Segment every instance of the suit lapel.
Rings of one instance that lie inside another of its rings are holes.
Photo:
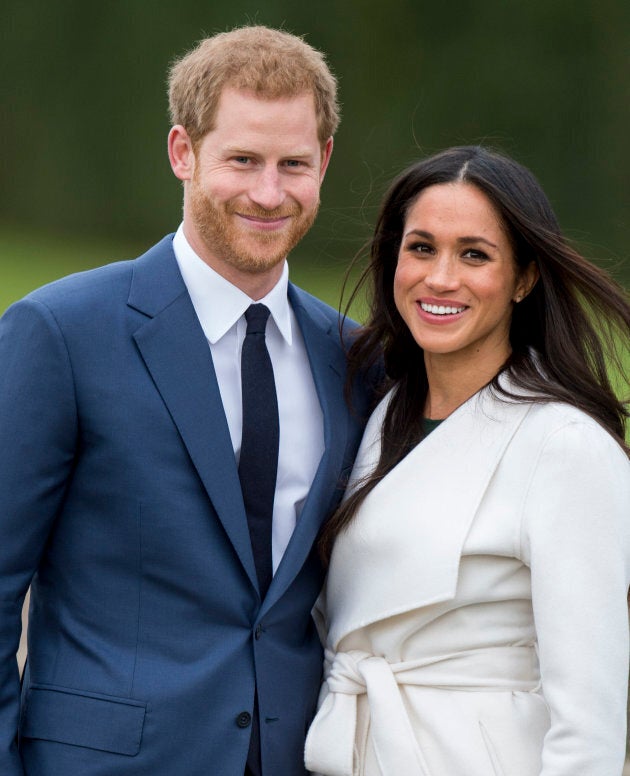
[[[180,434],[184,444],[231,542],[253,585],[257,587],[253,558],[236,465],[232,452],[231,440],[209,348],[180,274],[172,249],[172,238],[166,238],[136,262],[128,304],[148,316],[148,320],[136,330],[133,336],[148,370]]]
[[[308,495],[288,546],[276,573],[263,606],[265,611],[278,599],[291,583],[303,565],[311,549],[324,519],[334,498],[340,475],[347,438],[348,411],[344,401],[345,357],[340,345],[336,325],[331,323],[315,306],[306,294],[290,284],[289,298],[303,336],[324,420],[324,452]]]
[[[257,588],[255,568],[236,464],[232,453],[231,441],[209,348],[177,266],[169,236],[136,261],[128,305],[149,317],[133,335],[146,366],[175,424],[216,511],[253,585]],[[261,615],[277,601],[293,580],[303,565],[335,496],[347,441],[348,419],[344,398],[345,359],[336,329],[304,292],[290,285],[289,298],[304,340],[324,420],[324,453],[294,532],[263,604]]]
[[[491,479],[508,445],[530,408],[527,402],[500,402],[486,389],[470,399],[406,456],[369,494],[351,525],[338,538],[333,555],[327,584],[326,607],[332,628],[329,637],[333,646],[353,630],[384,618],[452,598],[455,594],[462,548],[472,522]],[[368,427],[355,469],[362,474],[378,456],[378,434],[385,407],[381,405]]]

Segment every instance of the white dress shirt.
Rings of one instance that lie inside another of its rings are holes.
[[[323,416],[317,395],[303,338],[287,296],[288,282],[288,267],[286,261],[280,281],[263,299],[253,300],[207,265],[191,248],[180,225],[173,241],[175,256],[198,318],[209,344],[236,460],[239,460],[242,431],[241,350],[246,331],[245,310],[256,301],[265,304],[271,313],[266,330],[266,341],[273,367],[278,401],[280,432],[278,470],[273,511],[272,544],[274,574],[289,542],[324,451]]]

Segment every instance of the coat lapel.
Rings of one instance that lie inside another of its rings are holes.
[[[349,528],[339,536],[332,557],[325,599],[328,620],[331,624],[330,643],[334,646],[351,631],[390,616],[453,598],[456,591],[460,558],[464,542],[487,487],[510,441],[529,410],[530,403],[498,401],[489,390],[483,390],[463,405],[405,457],[369,494]],[[355,467],[355,475],[364,474],[379,456],[378,434],[386,405],[382,403],[369,423]]]
[[[136,261],[128,305],[150,318],[136,330],[133,336],[148,370],[180,434],[184,444],[231,542],[253,585],[257,587],[255,569],[236,465],[232,451],[231,441],[209,347],[180,274],[172,248],[172,237],[168,237]]]

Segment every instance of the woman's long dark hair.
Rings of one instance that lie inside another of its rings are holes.
[[[361,503],[373,488],[423,437],[423,413],[428,387],[422,352],[394,304],[393,288],[397,259],[407,213],[421,192],[432,185],[461,181],[475,186],[492,201],[511,241],[516,262],[521,271],[535,261],[540,277],[530,294],[514,307],[510,331],[511,354],[501,371],[508,372],[516,393],[509,393],[496,376],[490,384],[496,393],[518,398],[519,390],[538,401],[556,400],[571,404],[596,419],[628,453],[624,440],[624,425],[629,413],[625,403],[617,398],[607,375],[610,366],[623,375],[620,346],[627,348],[630,341],[630,303],[624,290],[604,271],[589,262],[566,242],[547,198],[533,174],[513,159],[478,146],[454,147],[412,165],[393,182],[382,203],[370,247],[370,262],[350,300],[369,281],[371,302],[368,320],[349,350],[350,380],[383,357],[386,377],[382,390],[394,389],[383,423],[380,460],[374,472],[358,485],[327,522],[320,538],[320,551],[328,561],[336,535],[349,523]]]

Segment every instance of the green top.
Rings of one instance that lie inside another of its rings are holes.
[[[423,418],[423,423],[425,432],[427,436],[439,426],[443,421],[443,419],[433,419]]]

